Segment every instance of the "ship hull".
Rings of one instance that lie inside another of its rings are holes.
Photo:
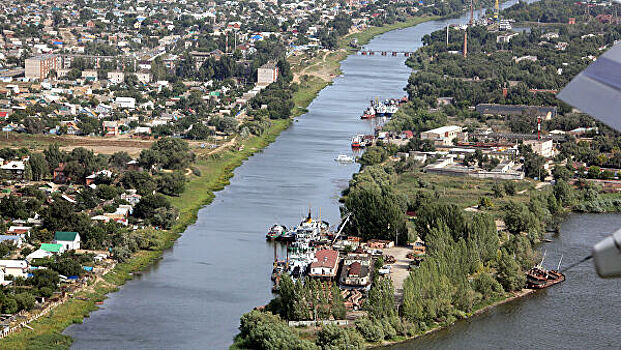
[[[541,280],[531,279],[527,277],[527,288],[532,289],[544,289],[549,287],[560,283],[565,281],[565,275],[559,272],[555,272],[554,274],[556,278],[549,278],[545,280]]]

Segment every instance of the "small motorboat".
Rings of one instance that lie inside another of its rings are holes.
[[[339,154],[334,160],[340,163],[352,163],[354,162],[354,158],[351,156],[343,154]]]

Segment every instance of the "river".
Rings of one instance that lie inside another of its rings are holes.
[[[403,97],[410,71],[404,64],[405,57],[351,55],[342,62],[342,76],[336,78],[332,85],[322,90],[309,107],[309,112],[299,118],[269,146],[249,159],[235,171],[229,186],[217,193],[214,202],[199,211],[196,223],[190,226],[172,248],[164,253],[163,259],[110,295],[100,310],[93,312],[83,323],[70,326],[64,333],[74,338],[72,349],[226,349],[237,332],[240,316],[254,307],[266,304],[271,298],[271,282],[269,278],[274,247],[264,239],[265,231],[276,222],[293,226],[311,205],[316,216],[321,209],[321,218],[335,224],[339,221],[338,196],[357,169],[357,165],[338,165],[333,159],[340,153],[352,153],[348,142],[353,134],[371,131],[372,123],[358,119],[371,98]],[[426,22],[413,27],[386,33],[373,39],[367,46],[371,50],[411,51],[420,47],[422,36],[444,27],[448,23],[466,23],[466,17],[445,21]],[[589,302],[580,295],[571,294],[573,299],[561,307],[567,311]],[[550,320],[548,332],[563,332],[563,325]],[[531,298],[536,300],[545,299],[558,290],[550,290]],[[496,337],[497,342],[483,343],[492,347],[502,347],[504,341]],[[559,290],[571,290],[572,283],[571,279]],[[548,314],[540,314],[542,323]],[[520,327],[515,334],[526,328]]]

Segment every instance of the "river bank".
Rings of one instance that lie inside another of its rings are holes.
[[[457,321],[462,321],[471,319],[499,306],[522,298],[537,292],[533,289],[523,289],[520,291],[512,292],[505,298],[493,301],[489,304],[483,305],[478,309],[473,311]],[[446,325],[439,324],[425,331],[410,337],[399,337],[398,339],[391,341],[384,341],[379,344],[369,344],[369,348],[384,348],[406,343],[414,340],[451,327],[454,323]]]
[[[279,134],[291,125],[291,120],[274,121],[268,131],[260,137],[254,137],[244,141],[242,152],[229,149],[207,158],[198,160],[196,167],[202,172],[200,177],[193,176],[186,186],[186,190],[180,197],[172,198],[172,203],[180,209],[179,220],[173,230],[163,233],[160,240],[160,246],[156,250],[139,252],[128,262],[117,265],[115,269],[81,293],[74,295],[87,300],[72,299],[51,312],[49,317],[42,318],[32,323],[33,330],[23,330],[2,340],[3,349],[22,349],[34,344],[39,344],[61,348],[67,348],[71,343],[70,337],[61,334],[62,330],[74,323],[79,323],[93,311],[97,309],[96,302],[104,300],[107,294],[118,290],[119,286],[133,278],[135,272],[144,270],[160,259],[165,251],[171,247],[187,226],[196,221],[198,209],[214,201],[214,192],[223,189],[233,175],[233,171],[248,158],[274,141]],[[325,80],[320,84],[300,88],[295,94],[297,99],[296,106],[304,108],[313,100],[315,95],[331,82]],[[342,54],[330,55],[326,62],[334,62],[330,66],[340,67],[339,61],[347,57],[347,51]],[[339,75],[341,71],[336,71],[332,77]]]

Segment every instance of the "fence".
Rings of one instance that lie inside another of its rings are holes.
[[[47,314],[52,310],[63,303],[69,298],[66,297],[60,300],[50,303],[46,306],[39,312],[31,316],[26,320],[20,323],[15,326],[11,327],[7,325],[0,332],[0,339],[5,337],[14,332],[24,327],[27,327],[28,324],[34,321]],[[25,312],[21,311],[20,313],[16,314],[16,316],[25,316]]]
[[[349,321],[347,320],[319,320],[317,321],[289,321],[288,324],[291,327],[303,326],[306,327],[311,326],[315,326],[319,324],[324,325],[330,325],[345,326],[349,325]]]

